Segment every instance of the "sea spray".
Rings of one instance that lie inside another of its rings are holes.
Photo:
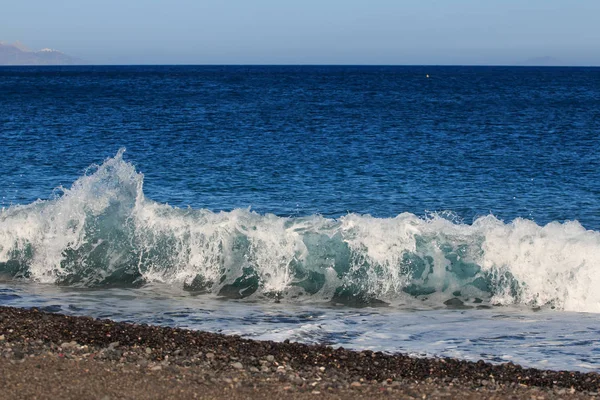
[[[348,214],[336,219],[316,215],[292,218],[253,212],[249,208],[217,213],[206,209],[176,208],[144,198],[143,175],[123,158],[123,149],[116,156],[92,167],[69,188],[62,188],[54,199],[3,208],[0,214],[0,272],[16,278],[48,283],[88,287],[107,286],[134,286],[154,282],[184,286],[187,290],[235,298],[329,301],[359,305],[417,301],[435,306],[452,299],[451,304],[524,304],[532,306],[552,306],[567,310],[600,312],[600,293],[595,289],[600,283],[600,233],[584,229],[577,221],[540,226],[529,220],[519,219],[506,223],[490,215],[478,218],[471,224],[460,223],[435,214],[423,218],[405,212],[393,218],[376,218],[368,215]]]

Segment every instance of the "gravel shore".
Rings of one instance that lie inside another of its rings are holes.
[[[32,310],[0,307],[0,399],[110,399],[221,398],[281,398],[300,399],[321,397],[334,398],[465,398],[469,399],[492,398],[554,399],[559,398],[596,398],[600,385],[600,374],[528,369],[510,363],[499,365],[450,359],[425,359],[367,351],[360,352],[294,343],[263,342],[204,332],[93,319],[88,317],[75,317]]]

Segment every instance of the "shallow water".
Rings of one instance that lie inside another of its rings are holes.
[[[71,315],[84,315],[121,321],[154,324],[238,335],[252,339],[324,344],[358,350],[368,349],[390,353],[403,353],[419,356],[454,357],[476,361],[481,359],[493,363],[511,362],[530,367],[587,371],[598,371],[600,360],[600,322],[596,314],[563,312],[552,310],[533,310],[522,307],[494,307],[490,309],[422,309],[403,307],[375,307],[353,308],[335,304],[256,302],[241,300],[228,300],[207,296],[197,296],[170,286],[154,285],[137,289],[84,289],[64,288],[48,285],[0,283],[0,298],[5,305],[20,307],[37,307],[43,310]]]

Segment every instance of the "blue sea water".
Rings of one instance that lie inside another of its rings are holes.
[[[0,304],[43,307],[54,311],[181,326],[276,340],[286,339],[415,354],[517,362],[537,367],[597,370],[600,358],[600,68],[268,66],[136,66],[128,67],[0,67],[0,271]]]

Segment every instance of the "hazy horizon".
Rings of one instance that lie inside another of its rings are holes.
[[[174,0],[168,4],[133,0],[123,3],[115,0],[86,4],[71,0],[50,4],[38,0],[5,6],[0,21],[0,39],[8,43],[19,41],[33,49],[52,48],[94,64],[103,65],[184,64],[193,65],[516,65],[540,64],[600,66],[600,31],[595,16],[600,15],[600,1],[582,0],[575,3],[556,0],[533,0],[526,3],[514,0],[480,2],[475,0],[457,0],[450,3],[438,0],[404,1],[380,0],[375,4],[354,0],[307,1],[293,4],[282,4],[273,0],[257,0],[251,3],[239,0],[215,1]]]

